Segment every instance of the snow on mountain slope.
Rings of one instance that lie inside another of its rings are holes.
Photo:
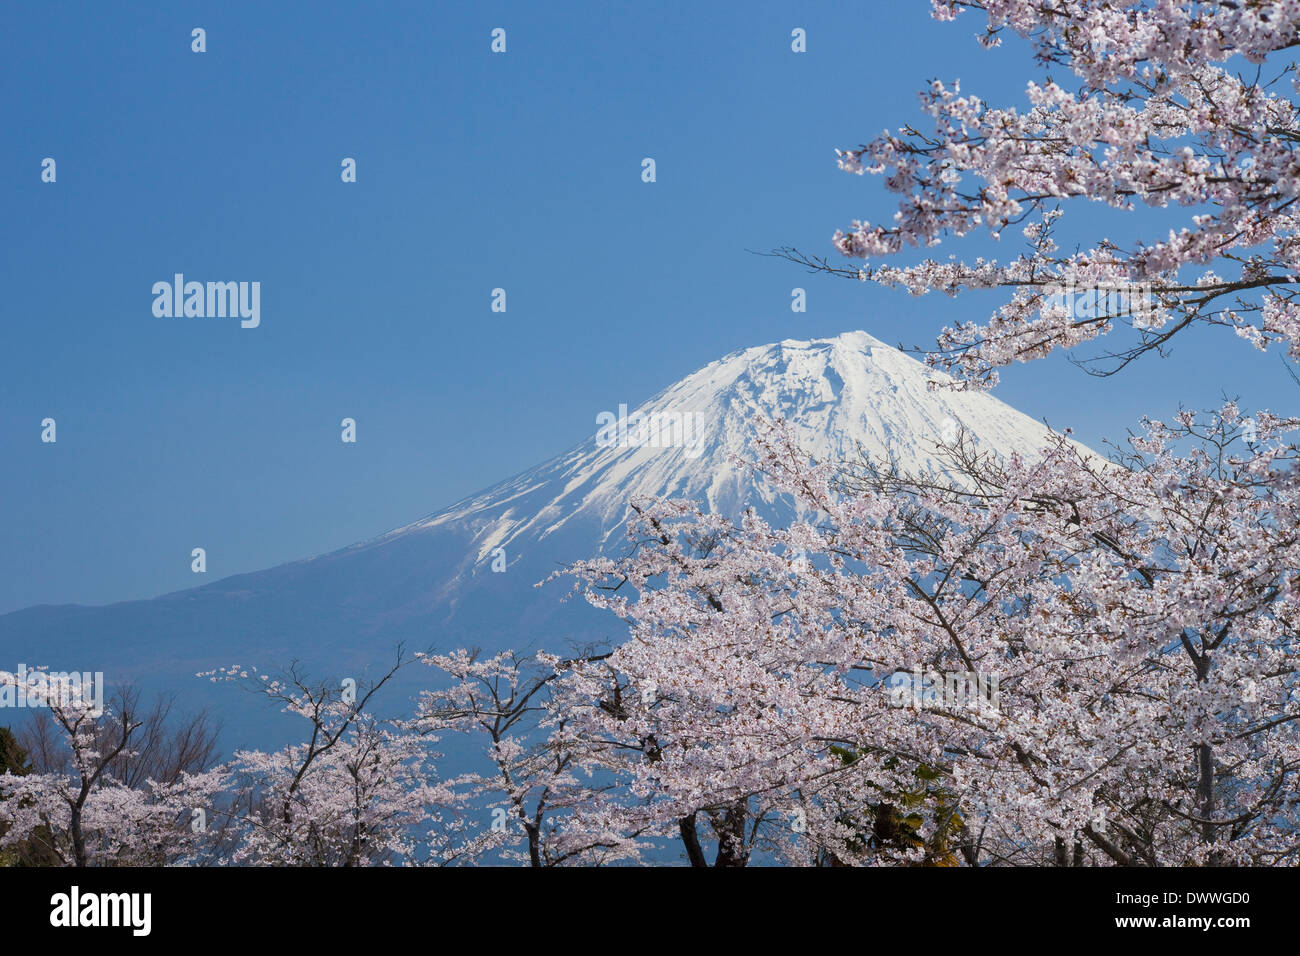
[[[982,450],[1032,455],[1042,447],[1048,433],[1042,424],[986,394],[929,389],[928,382],[947,378],[862,331],[814,341],[790,340],[731,353],[673,385],[625,416],[650,423],[637,443],[636,433],[602,446],[598,435],[549,462],[369,543],[447,525],[471,525],[480,561],[500,546],[509,550],[543,539],[582,518],[600,525],[602,547],[618,537],[631,498],[638,495],[683,497],[705,502],[711,511],[733,514],[755,497],[770,501],[768,489],[732,459],[750,452],[758,418],[782,415],[795,424],[801,447],[817,460],[853,460],[863,453],[892,460],[910,470],[932,473],[943,469],[933,458],[936,443],[946,434],[963,428]],[[668,442],[649,443],[668,429],[654,427],[665,421],[676,427]]]

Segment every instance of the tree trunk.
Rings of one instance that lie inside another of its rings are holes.
[[[528,838],[530,866],[540,868],[542,864],[540,853],[540,827],[536,823],[525,821],[524,826]]]
[[[745,844],[745,829],[747,818],[747,805],[742,801],[729,806],[720,820],[714,816],[715,826],[718,836],[718,852],[714,867],[743,867],[747,865],[748,857],[748,849]]]
[[[74,866],[83,868],[87,866],[87,860],[82,821],[81,806],[73,805],[71,815],[71,823],[70,827],[73,845],[74,861]]]
[[[679,831],[686,848],[688,859],[692,867],[707,867],[708,865],[698,838],[696,823],[696,815],[694,812],[687,816],[680,818],[679,823]]]
[[[1203,839],[1209,844],[1214,844],[1217,839],[1217,827],[1210,821],[1216,809],[1217,798],[1214,774],[1214,756],[1212,746],[1208,743],[1201,743],[1196,748],[1197,769],[1198,773],[1197,786],[1198,811],[1203,821],[1201,826]],[[1198,682],[1206,682],[1210,669],[1210,650],[1205,650],[1194,658]],[[1215,853],[1210,856],[1210,865],[1217,865],[1219,854]]]

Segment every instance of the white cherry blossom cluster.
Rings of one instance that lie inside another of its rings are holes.
[[[833,241],[844,256],[874,260],[984,230],[998,238],[1010,227],[1022,226],[1031,251],[1000,261],[927,260],[901,268],[872,261],[854,272],[860,278],[923,292],[1006,287],[1013,297],[986,322],[966,322],[944,330],[930,358],[970,387],[995,385],[999,367],[1048,355],[1114,332],[1121,319],[1065,317],[1053,306],[1046,287],[1093,282],[1150,284],[1158,300],[1158,322],[1138,324],[1122,348],[1097,360],[1102,370],[1112,370],[1159,348],[1189,323],[1229,326],[1259,347],[1278,341],[1300,357],[1300,329],[1292,302],[1299,280],[1295,199],[1300,192],[1300,127],[1292,87],[1280,80],[1295,68],[1290,54],[1300,41],[1296,0],[1261,0],[1249,3],[1149,2],[1112,3],[1101,0],[932,0],[936,17],[945,20],[972,9],[987,15],[986,42],[1011,31],[1031,44],[1040,62],[1069,69],[1078,83],[1072,90],[1052,80],[1027,84],[1028,109],[1000,108],[937,80],[922,92],[922,107],[934,128],[886,132],[868,145],[839,151],[839,165],[848,172],[879,174],[900,203],[891,223],[856,220]],[[1188,210],[1186,224],[1122,249],[1108,240],[1079,238],[1084,250],[1064,257],[1047,234],[1070,201],[1098,203],[1125,211],[1140,207]]]

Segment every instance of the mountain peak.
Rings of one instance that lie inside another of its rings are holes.
[[[850,350],[867,351],[876,346],[892,348],[885,343],[866,332],[861,330],[843,332],[836,336],[820,339],[804,340],[789,338],[766,348],[778,346],[783,348],[798,349],[806,349],[822,346],[828,346]]]
[[[930,389],[944,376],[863,331],[851,331],[828,339],[790,340],[735,351],[692,373],[633,409],[623,404],[597,414],[595,435],[556,458],[383,537],[454,525],[471,529],[480,562],[497,547],[524,548],[576,523],[591,524],[603,545],[622,531],[631,498],[639,495],[693,498],[716,512],[733,513],[757,500],[770,501],[770,491],[734,459],[751,457],[758,420],[781,416],[792,422],[803,450],[818,460],[857,460],[864,454],[892,459],[904,468],[933,474],[944,471],[934,454],[937,443],[964,429],[980,448],[1002,454],[1038,454],[1049,435],[1044,426],[987,394]]]

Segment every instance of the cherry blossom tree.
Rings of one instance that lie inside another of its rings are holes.
[[[1041,66],[1063,74],[1026,85],[1028,108],[998,107],[955,84],[935,80],[921,97],[931,130],[907,125],[862,146],[840,151],[840,167],[850,172],[879,174],[901,202],[890,224],[855,221],[834,235],[841,254],[868,262],[848,268],[786,248],[779,253],[821,270],[906,289],[914,294],[1005,288],[1011,296],[986,322],[969,321],[944,329],[928,359],[973,386],[993,385],[999,367],[1071,348],[1128,325],[1130,340],[1085,362],[1092,371],[1105,375],[1166,346],[1177,333],[1197,323],[1226,327],[1261,349],[1276,341],[1300,359],[1300,313],[1296,298],[1300,259],[1295,203],[1300,136],[1293,51],[1300,41],[1300,5],[1293,1],[1163,2],[1096,0],[931,0],[936,20],[977,12],[984,17],[983,44],[996,48],[1008,34],[1027,41]],[[1175,224],[1125,248],[1109,239],[1072,236],[1065,252],[1057,243],[1070,202],[1101,204],[1117,210],[1164,210],[1140,221]],[[1007,258],[932,259],[900,267],[878,261],[912,247],[927,248],[984,230],[996,238],[1019,227],[1028,248]],[[1076,299],[1076,289],[1127,290],[1132,296]]]
[[[453,730],[481,742],[491,770],[460,778],[483,813],[490,813],[492,822],[473,847],[473,857],[480,861],[496,858],[537,867],[639,861],[652,844],[644,827],[628,824],[609,808],[627,796],[614,782],[592,771],[610,743],[576,734],[572,700],[553,694],[558,679],[580,666],[595,667],[606,655],[591,654],[568,660],[544,653],[525,658],[509,650],[492,655],[462,649],[446,655],[418,655],[425,663],[451,679],[451,686],[422,693],[416,725],[445,733]]]
[[[0,847],[35,846],[43,856],[67,866],[157,865],[192,861],[207,843],[205,829],[193,825],[213,803],[225,783],[222,770],[206,768],[211,738],[201,723],[190,722],[173,742],[181,746],[159,746],[160,717],[166,715],[166,707],[143,713],[137,707],[138,695],[123,691],[108,708],[76,675],[56,674],[34,668],[22,674],[0,672],[0,686],[45,709],[48,719],[40,722],[41,762],[31,773],[0,775]]]
[[[736,524],[682,502],[646,502],[629,530],[637,547],[627,559],[594,561],[578,569],[590,600],[628,620],[631,638],[594,669],[580,667],[569,680],[592,705],[573,709],[581,736],[618,742],[625,757],[614,766],[628,793],[609,808],[632,826],[677,821],[689,848],[688,822],[704,814],[715,824],[725,858],[780,816],[789,821],[786,859],[838,863],[1112,863],[1128,865],[1291,864],[1300,849],[1296,778],[1300,763],[1296,685],[1300,527],[1296,449],[1277,437],[1299,423],[1258,415],[1257,446],[1242,448],[1242,416],[1230,404],[1207,418],[1183,413],[1170,425],[1151,421],[1117,464],[1100,460],[1062,437],[1039,458],[996,460],[963,436],[942,450],[951,464],[950,477],[899,474],[876,462],[848,475],[837,465],[807,463],[782,426],[767,439],[758,465],[803,515],[787,528],[774,528],[752,511]],[[925,691],[927,677],[992,678],[998,692],[952,700]]]
[[[260,673],[255,667],[229,666],[200,676],[244,684],[304,721],[304,739],[276,751],[240,750],[227,768],[233,780],[224,829],[229,844],[228,863],[289,866],[437,865],[451,862],[468,852],[460,836],[465,823],[457,812],[465,800],[452,781],[439,781],[431,745],[438,738],[426,727],[423,736],[408,721],[379,719],[370,709],[376,695],[406,663],[399,652],[397,664],[367,687],[310,680],[293,664],[282,678]]]
[[[638,859],[644,845],[637,830],[592,827],[612,787],[573,773],[576,752],[593,749],[566,730],[569,718],[550,693],[551,684],[573,664],[547,655],[525,659],[508,651],[490,656],[462,650],[445,655],[415,655],[442,675],[441,687],[423,692],[413,720],[379,720],[372,712],[375,696],[408,661],[402,660],[364,691],[306,679],[293,665],[283,677],[264,676],[253,667],[230,666],[201,676],[244,684],[304,720],[305,740],[273,752],[240,750],[228,768],[233,783],[223,835],[227,861],[239,864],[317,866],[491,864],[514,862],[539,867]],[[462,753],[481,741],[487,770],[440,779],[432,747],[449,734],[465,738]]]

